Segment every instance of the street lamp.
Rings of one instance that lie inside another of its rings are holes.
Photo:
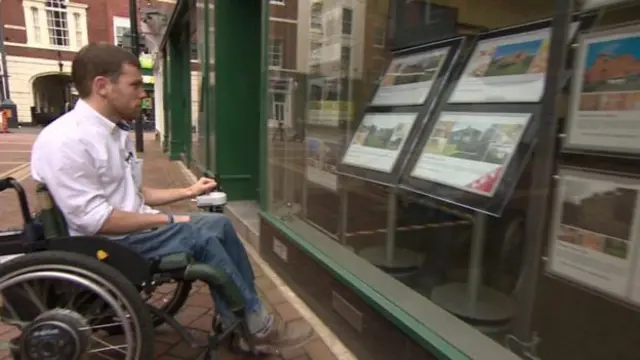
[[[64,65],[62,61],[62,55],[61,51],[57,51],[58,60],[59,76],[59,81],[61,82],[61,86],[63,90],[62,97],[63,102],[62,100],[63,105],[62,109],[62,113],[65,113],[68,109],[67,105],[68,99],[67,93],[68,91],[68,82],[63,80],[65,79],[63,72]]]
[[[3,34],[4,25],[0,16],[0,111],[5,109],[9,109],[11,114],[15,114],[16,108],[15,103],[11,100],[9,84],[9,77],[7,65],[6,54],[4,47],[4,32]],[[16,126],[19,124],[15,123],[17,119],[16,115],[11,115],[9,119],[9,124]],[[2,1],[0,0],[0,4]]]

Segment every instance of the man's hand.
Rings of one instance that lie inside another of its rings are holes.
[[[174,223],[187,223],[191,221],[191,220],[190,216],[186,215],[178,215],[174,216]]]
[[[189,188],[189,192],[192,197],[199,196],[210,192],[218,185],[213,179],[202,177],[194,184]]]

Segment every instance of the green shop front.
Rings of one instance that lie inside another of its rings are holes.
[[[640,330],[640,219],[639,206],[640,104],[640,7],[636,1],[414,0],[281,0],[277,1],[179,0],[171,14],[160,48],[163,111],[163,142],[169,158],[182,161],[197,175],[215,176],[231,203],[226,207],[240,234],[359,359],[450,359],[637,360],[636,338]]]

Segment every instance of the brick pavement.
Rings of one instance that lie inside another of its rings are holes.
[[[178,164],[170,162],[160,150],[159,143],[151,140],[151,136],[147,134],[145,143],[144,164],[144,174],[145,182],[148,186],[165,188],[184,186],[188,184]],[[214,305],[204,284],[196,283],[185,306],[175,318],[198,337],[204,337],[210,328]],[[271,279],[252,261],[255,271],[258,291],[266,306],[275,312],[287,322],[305,321],[295,307],[289,303]],[[163,360],[194,359],[199,357],[201,350],[192,348],[180,339],[175,331],[164,325],[157,329],[155,343],[156,359]],[[336,359],[326,344],[317,336],[303,347],[287,351],[279,356],[268,357],[264,360],[325,360]],[[6,192],[0,195],[0,229],[19,226],[21,222],[17,212],[17,203],[13,194]],[[21,143],[32,141],[27,135],[15,136],[13,145],[6,145],[5,137],[0,138],[0,165],[4,156],[17,148],[22,149],[31,147]],[[165,207],[174,212],[196,211],[192,203],[188,200]],[[27,177],[23,182],[31,202],[33,203],[35,186],[34,181]],[[239,360],[248,358],[228,353],[222,349],[221,360]],[[0,342],[13,336],[7,327],[0,325]],[[170,285],[165,285],[153,296],[157,299],[170,292]],[[19,164],[28,162],[28,153],[19,153],[23,155],[17,161],[9,160]],[[5,359],[7,355],[0,352],[0,359]]]

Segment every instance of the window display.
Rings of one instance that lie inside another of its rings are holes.
[[[448,103],[495,103],[536,102],[540,101],[544,88],[544,80],[548,58],[550,38],[551,33],[548,22],[533,24],[538,27],[543,26],[543,28],[532,31],[485,39],[478,42],[450,98]],[[571,34],[575,33],[579,23],[573,23],[571,27]],[[507,29],[496,33],[501,34],[511,29]],[[490,32],[484,36],[493,36]]]
[[[563,169],[560,173],[560,181],[555,203],[552,242],[550,253],[549,270],[591,288],[640,303],[640,287],[634,279],[640,271],[635,257],[640,228],[638,208],[640,187],[640,182],[636,179],[568,169]]]
[[[371,113],[365,115],[352,140],[342,160],[342,163],[359,167],[390,173],[392,170],[417,117],[417,113]]]
[[[640,27],[635,26],[589,34],[581,38],[575,68],[578,76],[574,76],[573,82],[566,142],[568,148],[636,153],[640,154],[640,128],[636,125],[640,114]]]
[[[469,113],[443,112],[440,116],[415,166],[411,172],[411,176],[440,183],[449,186],[487,196],[493,195],[531,117],[531,114]]]
[[[450,48],[450,47],[436,49],[422,53],[398,57],[392,61],[385,74],[371,104],[372,106],[391,105],[395,106],[402,105],[416,105],[423,104],[426,100],[429,93],[442,68]]]

